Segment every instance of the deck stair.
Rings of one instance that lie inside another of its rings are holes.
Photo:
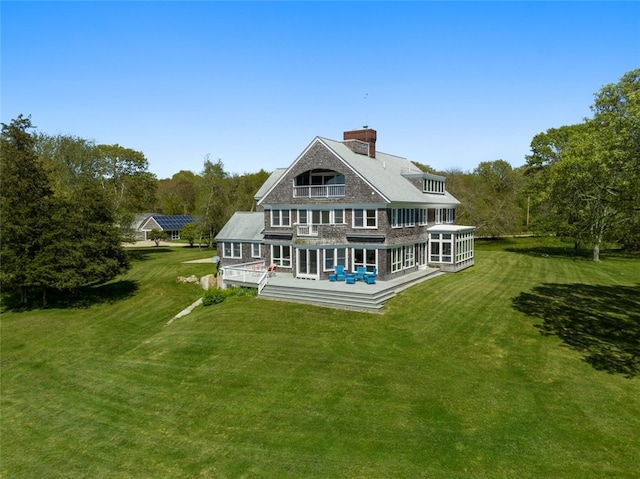
[[[270,279],[260,294],[259,298],[312,304],[342,309],[349,309],[376,312],[380,312],[386,302],[403,290],[416,284],[443,274],[439,269],[433,268],[423,269],[389,281],[379,281],[375,284],[370,285],[359,282],[353,285],[337,282],[306,280],[294,278],[290,275],[281,273]]]

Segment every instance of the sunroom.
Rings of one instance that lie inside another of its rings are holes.
[[[455,272],[466,268],[474,264],[474,239],[475,227],[469,226],[446,224],[440,224],[428,228],[429,241],[428,244],[428,264],[433,267],[437,267],[446,272]]]

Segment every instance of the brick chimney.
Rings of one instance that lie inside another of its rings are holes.
[[[376,130],[364,126],[363,129],[355,130],[345,131],[343,135],[343,141],[352,140],[357,140],[368,143],[369,147],[369,151],[368,153],[369,157],[374,158],[376,153],[375,146],[377,135]]]

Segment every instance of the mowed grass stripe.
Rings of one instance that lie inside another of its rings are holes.
[[[165,328],[166,321],[198,296],[197,290],[175,282],[175,276],[192,271],[180,261],[194,258],[194,251],[143,252],[126,279],[139,282],[135,295],[90,308],[2,314],[3,475],[10,477],[633,477],[637,473],[640,407],[638,380],[593,370],[576,351],[563,347],[557,337],[540,335],[536,320],[513,308],[513,298],[544,283],[581,283],[633,285],[640,283],[638,262],[614,259],[592,268],[588,261],[505,250],[492,244],[478,249],[477,266],[461,273],[443,276],[403,292],[389,304],[384,315],[357,313],[248,298],[230,298],[218,306],[198,309]]]

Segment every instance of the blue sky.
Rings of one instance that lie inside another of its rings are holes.
[[[151,172],[164,179],[181,170],[201,171],[205,156],[223,161],[226,171],[243,173],[288,166],[316,136],[341,140],[343,131],[368,125],[378,131],[377,149],[446,170],[454,168],[471,171],[482,161],[503,159],[515,166],[523,165],[534,135],[549,128],[576,123],[589,116],[594,94],[605,84],[617,82],[624,73],[640,66],[640,3],[634,2],[218,2],[124,2],[18,2],[1,1],[1,121],[7,123],[21,113],[30,116],[39,131],[51,134],[71,134],[103,143],[115,143],[144,152]]]

